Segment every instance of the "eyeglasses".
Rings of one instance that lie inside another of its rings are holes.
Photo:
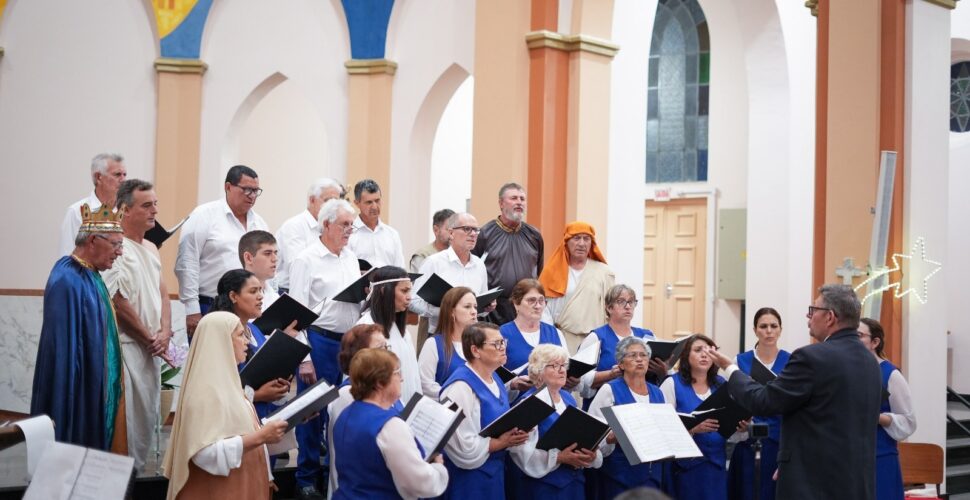
[[[613,304],[621,308],[624,308],[628,306],[632,308],[636,307],[639,301],[635,299],[630,300],[618,299],[613,302]]]
[[[531,297],[523,299],[523,302],[529,306],[544,305],[546,304],[546,298],[541,296],[539,297]]]
[[[112,246],[114,250],[122,249],[123,245],[123,240],[115,242],[109,239],[108,237],[101,234],[94,234],[94,237],[97,238],[102,239],[108,242]]]
[[[871,338],[871,334],[861,333],[863,332],[857,332],[857,335],[861,338],[867,337]]]
[[[508,342],[504,339],[500,340],[497,340],[489,342],[484,342],[485,345],[490,345],[494,347],[495,349],[500,350],[504,350],[506,347],[507,343]]]
[[[259,188],[241,187],[243,186],[233,185],[238,188],[242,191],[245,196],[250,197],[254,197],[258,198],[262,193],[263,189]]]
[[[837,317],[837,315],[835,314],[833,309],[824,307],[808,306],[808,311],[807,316],[810,317],[817,311],[829,311],[833,313],[833,315]]]
[[[555,371],[563,371],[567,370],[569,365],[568,362],[567,363],[549,364],[545,365],[544,368],[547,369],[552,369]]]
[[[632,352],[624,354],[624,358],[641,359],[645,359],[649,357],[649,355],[645,352]]]
[[[347,233],[352,233],[356,232],[357,228],[350,222],[338,225],[342,232]]]
[[[458,226],[453,228],[453,229],[460,230],[468,234],[477,234],[481,232],[481,229],[477,227],[471,226]]]

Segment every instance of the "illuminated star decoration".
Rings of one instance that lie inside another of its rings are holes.
[[[894,272],[902,272],[901,259],[909,261],[908,268],[909,274],[911,275],[910,286],[904,290],[901,280],[877,287],[862,298],[861,303],[864,304],[871,297],[882,293],[890,289],[894,289],[894,298],[901,298],[911,293],[922,305],[928,301],[928,280],[941,270],[943,264],[926,258],[925,238],[919,237],[913,245],[911,254],[901,254],[897,253],[892,256],[893,267],[875,270],[871,276],[854,288],[857,292],[875,280],[883,276],[887,277]],[[914,280],[921,275],[921,290],[913,286]]]

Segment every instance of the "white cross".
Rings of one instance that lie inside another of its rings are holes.
[[[842,266],[836,268],[835,273],[838,276],[842,278],[843,284],[852,285],[853,277],[865,275],[865,273],[862,268],[855,267],[853,258],[849,257],[850,258],[844,258]]]

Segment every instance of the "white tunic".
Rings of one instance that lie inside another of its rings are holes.
[[[360,305],[331,300],[332,298],[360,277],[359,265],[355,254],[346,247],[342,249],[339,256],[334,254],[318,239],[316,243],[303,250],[292,263],[290,270],[290,288],[289,293],[291,297],[321,315],[313,324],[318,327],[333,332],[344,333],[354,325],[360,316]]]
[[[403,337],[396,324],[392,324],[391,331],[387,332],[390,350],[396,354],[400,362],[403,381],[400,399],[404,405],[409,401],[414,394],[422,392],[422,383],[412,335],[406,329]],[[373,318],[369,310],[358,320],[356,324],[374,324]]]
[[[318,242],[321,234],[321,228],[318,222],[308,210],[304,210],[299,214],[285,221],[275,235],[279,250],[277,273],[274,279],[278,287],[288,289],[289,285],[290,267],[293,261],[302,251],[313,243]]]
[[[391,265],[406,269],[401,240],[398,231],[380,221],[373,231],[369,228],[358,215],[353,224],[356,229],[349,239],[348,247],[360,258],[367,261],[375,268]]]
[[[200,312],[198,299],[200,295],[216,297],[218,280],[228,271],[240,268],[238,253],[239,240],[247,231],[268,229],[264,220],[251,209],[247,214],[245,228],[236,218],[225,199],[220,199],[198,206],[191,214],[181,229],[179,247],[175,267],[175,273],[178,278],[180,300],[185,306],[186,315],[195,314]]]
[[[470,288],[476,296],[488,290],[487,272],[484,264],[480,258],[472,254],[467,264],[463,265],[453,248],[450,248],[427,257],[421,266],[420,271],[423,275],[414,284],[412,291],[412,300],[409,307],[411,311],[419,315],[429,318],[429,333],[436,332],[439,312],[439,308],[428,303],[417,294],[432,273],[437,275],[454,287],[463,286]]]

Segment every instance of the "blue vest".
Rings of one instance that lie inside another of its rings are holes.
[[[265,343],[267,338],[255,324],[249,322],[248,326],[257,345],[254,348],[251,344],[247,346],[248,352],[246,361],[238,365],[238,370],[241,371],[251,358]],[[267,417],[279,407],[269,402],[254,402],[253,405],[257,415],[261,419]],[[253,387],[253,391],[259,389],[258,387]]]
[[[754,423],[763,423],[769,425],[769,438],[780,443],[780,435],[781,415],[775,415],[773,416],[754,416]],[[740,354],[737,357],[737,364],[740,370],[749,375],[751,374],[752,363],[755,362],[754,357],[754,351],[750,350]],[[780,374],[790,358],[790,353],[780,349],[773,364],[769,369],[776,374]]]
[[[526,364],[533,348],[524,338],[514,321],[503,324],[500,328],[500,333],[507,341],[507,345],[506,349],[507,359],[505,366],[508,370],[513,370]],[[549,344],[558,345],[562,347],[560,343],[558,333],[555,327],[546,323],[540,323],[540,327],[539,344]]]
[[[438,358],[435,375],[435,380],[439,385],[443,385],[455,371],[459,367],[465,365],[465,361],[458,354],[456,350],[452,351],[450,363],[446,363],[444,350],[445,334],[439,333],[432,337],[436,345]]]
[[[877,424],[876,457],[887,455],[898,455],[897,442],[887,432],[883,426]],[[891,375],[897,369],[889,360],[881,360],[879,365],[881,370],[883,391],[888,393],[888,382]],[[891,412],[891,407],[887,398],[881,402],[880,414]]]
[[[703,458],[697,458],[678,460],[677,464],[683,468],[688,469],[706,460],[711,462],[723,469],[726,463],[726,440],[717,432],[696,433],[693,438],[704,456]],[[674,379],[676,399],[676,411],[680,413],[689,413],[695,410],[702,402],[693,389],[690,383],[685,383],[679,374],[670,377]],[[716,384],[709,389],[713,392],[719,386],[725,382],[722,377],[717,376]]]
[[[656,486],[662,483],[662,463],[647,462],[631,466],[620,445],[616,444],[613,452],[603,460],[602,472],[628,488],[647,484],[647,480],[652,480]],[[608,383],[613,393],[615,405],[634,404],[636,400],[632,392],[622,378],[617,378]],[[665,399],[660,389],[655,384],[647,383],[649,399],[650,403],[665,403]]]
[[[355,401],[342,412],[335,424],[333,434],[334,447],[339,485],[333,495],[333,499],[376,498],[400,498],[391,475],[376,441],[377,436],[386,423],[398,413],[394,409],[385,410],[373,404],[360,401]]]
[[[469,386],[478,398],[480,405],[480,425],[483,429],[510,408],[507,391],[503,383],[497,374],[492,374],[493,379],[499,390],[499,398],[495,397],[482,380],[467,365],[461,364],[442,386],[442,392],[456,381],[463,381]],[[450,476],[449,485],[450,492],[452,483],[462,495],[473,495],[476,490],[475,483],[481,481],[495,481],[504,483],[504,469],[507,450],[502,450],[491,453],[483,465],[471,471],[461,469],[455,466],[446,458]],[[464,477],[460,479],[455,477],[454,473]],[[478,474],[469,474],[474,472]]]
[[[558,468],[541,478],[526,478],[531,480],[538,481],[551,486],[557,490],[561,490],[572,484],[576,484],[580,489],[585,482],[585,475],[583,469],[574,469],[569,466],[560,464]],[[537,425],[539,439],[545,434],[560,417],[560,413],[554,412]],[[560,388],[559,395],[568,406],[577,407],[576,401],[570,393]],[[531,388],[521,396],[526,397],[530,396],[536,392],[536,388]]]
[[[592,331],[600,340],[600,352],[599,363],[596,369],[598,371],[604,371],[612,369],[613,366],[617,364],[615,357],[615,349],[619,341],[615,332],[607,323],[602,326]],[[655,339],[653,333],[649,330],[635,327],[631,327],[634,336],[639,338],[650,339]]]

